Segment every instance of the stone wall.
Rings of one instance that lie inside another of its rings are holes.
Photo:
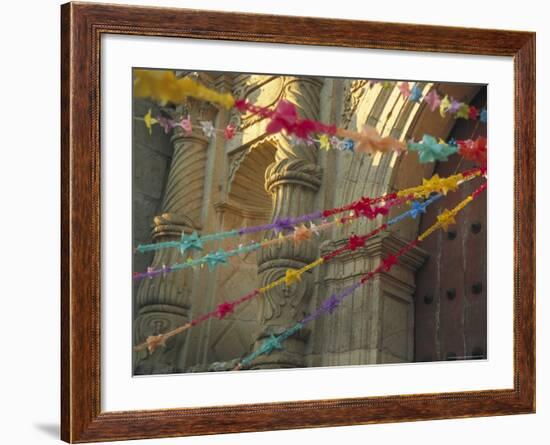
[[[145,244],[151,242],[151,233],[154,217],[158,214],[163,195],[173,150],[170,139],[159,126],[154,126],[151,136],[143,123],[138,120],[134,119],[133,124],[132,179],[132,233],[133,245]],[[144,116],[150,108],[154,116],[160,112],[158,105],[148,100],[138,99],[133,102],[133,116]],[[133,271],[143,271],[150,265],[153,257],[152,253],[133,255]],[[139,282],[135,281],[134,286],[134,294],[136,293]]]

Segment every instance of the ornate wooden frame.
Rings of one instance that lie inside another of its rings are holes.
[[[326,19],[94,4],[69,3],[61,6],[61,34],[62,85],[61,94],[62,125],[61,194],[62,201],[61,352],[61,438],[69,442],[83,442],[345,425],[432,419],[530,413],[535,412],[535,34],[527,32],[442,27]],[[514,308],[514,389],[293,402],[126,412],[102,412],[100,406],[100,168],[100,38],[103,33],[247,41],[507,56],[513,57],[515,74]]]

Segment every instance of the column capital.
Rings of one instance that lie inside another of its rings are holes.
[[[189,217],[173,213],[164,213],[157,216],[154,219],[152,231],[152,237],[156,242],[159,238],[170,237],[179,237],[183,233],[189,233],[195,230],[200,230],[200,227],[197,227]]]

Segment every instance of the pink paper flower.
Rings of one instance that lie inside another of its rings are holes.
[[[406,99],[410,96],[411,92],[409,87],[409,83],[407,82],[402,82],[398,87],[403,97]]]
[[[434,111],[439,107],[441,100],[435,89],[433,89],[424,97],[424,101],[430,106],[430,110],[433,112]]]
[[[192,125],[190,116],[188,114],[187,118],[182,118],[182,120],[178,124],[187,135],[191,133],[192,131]]]
[[[312,133],[324,133],[331,136],[336,134],[338,128],[334,125],[327,125],[313,120],[305,119],[300,119],[295,105],[285,100],[278,101],[277,106],[270,116],[271,119],[265,130],[268,134],[272,134],[280,132],[284,130],[288,135],[293,135],[300,140],[307,141],[311,139]]]

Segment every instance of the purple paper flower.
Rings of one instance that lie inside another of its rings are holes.
[[[157,118],[157,120],[159,124],[164,130],[165,134],[167,134],[174,128],[175,124],[173,120],[163,116],[159,115]]]
[[[341,302],[337,295],[333,295],[327,299],[323,302],[321,307],[324,311],[328,313],[332,313],[339,305]]]
[[[293,231],[294,229],[293,222],[291,218],[277,218],[273,223],[273,229],[274,229],[276,233],[287,231]]]

